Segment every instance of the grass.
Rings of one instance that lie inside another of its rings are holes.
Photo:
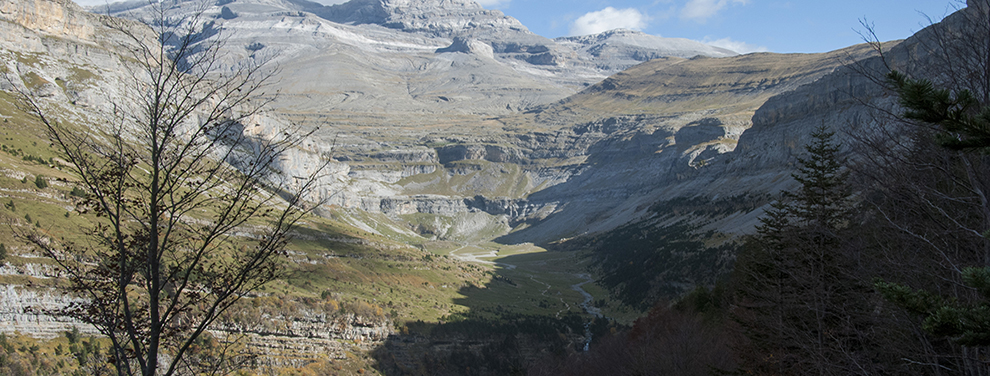
[[[70,80],[77,83],[83,83],[97,78],[97,74],[89,70],[78,67],[70,67],[69,70],[70,74],[68,78]]]
[[[395,219],[382,214],[338,209],[331,210],[325,218],[309,216],[295,230],[290,244],[285,277],[264,286],[256,296],[306,300],[332,299],[345,305],[378,307],[400,326],[413,322],[432,322],[470,315],[500,319],[526,314],[554,318],[583,313],[579,305],[585,298],[570,287],[584,280],[578,276],[586,267],[571,253],[549,252],[533,245],[502,245],[486,241],[510,231],[501,218],[483,213],[466,213],[450,216],[418,214]],[[0,206],[0,216],[14,220],[15,229],[38,230],[52,237],[88,242],[85,232],[97,219],[92,214],[75,212],[76,198],[70,194],[77,178],[68,171],[37,162],[53,160],[60,155],[50,146],[38,121],[17,107],[18,98],[8,93],[0,93],[0,113],[4,122],[0,132],[0,143],[9,151],[0,151],[0,203],[14,202],[15,211]],[[408,194],[427,193],[457,196],[524,197],[532,187],[526,172],[519,165],[482,161],[461,161],[438,167],[437,172],[409,177],[399,182]],[[46,267],[52,264],[14,235],[10,227],[0,226],[0,240],[11,252],[7,260],[14,268]],[[0,276],[0,284],[65,289],[59,280],[16,275]],[[74,68],[58,83],[70,85],[94,79],[95,74],[83,68]],[[437,233],[447,229],[435,241],[409,231],[409,227],[434,226]],[[477,253],[481,259],[501,265],[461,262],[454,255]],[[49,187],[40,190],[33,182],[36,175],[49,177]],[[358,353],[351,365],[367,364]],[[41,64],[37,57],[21,56],[32,64]],[[34,223],[26,223],[22,218],[29,212]],[[40,76],[30,85],[41,85]],[[209,211],[196,214],[209,217]]]
[[[51,339],[40,340],[21,334],[0,334],[0,348],[2,348],[4,362],[0,364],[0,371],[7,371],[18,370],[24,374],[82,374],[84,369],[83,361],[88,360],[92,361],[94,354],[101,353],[100,349],[106,349],[109,345],[109,340],[78,334],[70,340],[68,335],[59,336]]]
[[[404,188],[403,193],[408,195],[425,194],[470,197],[478,195],[489,197],[502,197],[517,198],[524,197],[532,191],[530,179],[521,166],[511,163],[498,163],[481,160],[463,160],[449,163],[445,166],[439,165],[436,171],[428,174],[420,174],[407,177],[402,179],[396,183]]]
[[[11,52],[16,56],[14,58],[20,63],[27,65],[34,66],[41,64],[41,58],[42,54],[40,53]]]
[[[556,317],[568,314],[585,314],[580,306],[585,297],[570,287],[584,281],[579,275],[585,273],[584,266],[574,253],[550,252],[531,244],[505,245],[494,243],[484,243],[460,247],[450,251],[451,255],[464,257],[473,255],[481,260],[494,263],[485,266],[492,269],[492,280],[483,286],[473,286],[463,291],[465,298],[456,302],[468,308],[478,317],[497,319],[505,315],[538,315]]]
[[[457,290],[467,285],[483,285],[491,276],[480,267],[455,261],[406,244],[426,241],[403,230],[405,225],[393,222],[384,215],[338,211],[328,218],[308,217],[296,231],[297,237],[288,245],[292,253],[288,275],[284,280],[265,286],[265,294],[280,292],[299,297],[315,297],[326,291],[333,291],[349,301],[363,301],[382,306],[388,312],[394,311],[398,320],[434,320],[461,310],[452,302],[463,297]],[[33,161],[25,161],[22,156],[29,155],[46,160],[58,156],[38,130],[42,126],[29,115],[17,109],[17,99],[8,93],[0,93],[0,111],[4,116],[5,123],[0,133],[0,143],[13,152],[0,152],[0,165],[9,175],[0,175],[0,201],[5,204],[13,201],[14,211],[0,205],[0,215],[13,221],[14,229],[37,230],[56,238],[86,240],[85,231],[95,219],[91,215],[75,212],[72,191],[74,178],[71,174]],[[23,239],[15,237],[10,227],[0,227],[0,243],[4,243],[11,252],[7,260],[14,267],[50,265],[51,261],[38,256]],[[17,285],[56,286],[41,279],[24,276],[3,276],[0,282]],[[50,185],[44,189],[37,188],[33,182],[36,175],[49,177]],[[349,222],[368,224],[375,232],[365,231]],[[26,223],[23,217],[28,213],[34,223]],[[17,178],[28,176],[26,183]]]
[[[41,86],[50,82],[44,79],[34,72],[29,72],[23,75],[22,74],[22,79],[27,87],[32,90],[36,89]]]

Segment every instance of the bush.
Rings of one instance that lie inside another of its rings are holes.
[[[70,195],[81,198],[87,198],[88,196],[87,192],[84,190],[78,187],[73,187],[73,188],[70,193]]]
[[[35,185],[40,189],[44,189],[48,187],[48,184],[46,179],[41,175],[37,175],[35,179]]]

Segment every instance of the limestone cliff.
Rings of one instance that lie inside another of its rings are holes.
[[[490,231],[502,241],[546,243],[564,238],[606,232],[638,220],[662,227],[679,218],[729,235],[750,232],[761,209],[747,208],[710,220],[687,211],[656,213],[657,204],[677,199],[710,200],[748,194],[767,197],[793,185],[789,174],[810,130],[823,122],[838,130],[865,129],[871,122],[866,104],[890,106],[889,100],[862,72],[881,72],[883,65],[866,45],[820,54],[752,54],[742,55],[684,40],[673,40],[627,31],[552,40],[532,34],[518,21],[465,0],[357,0],[329,7],[301,0],[223,0],[203,9],[211,31],[226,37],[230,65],[248,59],[280,66],[273,89],[282,90],[262,116],[245,120],[244,134],[270,138],[290,122],[321,129],[278,163],[283,177],[307,176],[318,163],[318,154],[330,152],[335,160],[319,193],[348,216],[347,223],[373,236],[438,240],[491,240]],[[8,72],[18,72],[14,81],[0,84],[4,90],[23,89],[64,108],[75,119],[97,116],[128,78],[121,59],[110,59],[127,39],[112,31],[124,24],[146,34],[149,29],[111,17],[86,14],[64,0],[0,0],[2,54]],[[927,63],[919,46],[925,32],[906,41],[887,43],[889,65],[910,69]],[[327,329],[286,319],[285,336],[305,336]],[[149,11],[142,3],[109,7],[118,15],[139,19]],[[177,2],[172,10],[183,16],[195,13],[192,2]],[[388,331],[375,329],[361,335],[380,339]]]
[[[355,120],[364,123],[392,123],[406,119],[445,114],[489,116],[507,114],[559,100],[614,73],[651,58],[663,56],[730,56],[733,52],[682,39],[661,38],[628,31],[610,32],[581,39],[553,40],[532,33],[517,20],[494,10],[486,10],[473,1],[425,0],[355,0],[342,4],[326,6],[302,0],[238,0],[218,2],[201,10],[218,33],[227,36],[227,52],[234,62],[246,59],[279,64],[283,72],[276,86],[281,92],[278,107],[307,119],[339,113],[332,119]],[[150,6],[125,3],[108,7],[113,14],[134,19],[149,18]],[[181,2],[169,11],[187,17],[201,11],[193,2]]]
[[[96,26],[93,21],[99,17],[83,12],[76,4],[69,0],[55,1],[40,0],[32,1],[20,1],[4,0],[0,5],[0,19],[10,22],[32,31],[54,36],[70,38],[91,43],[95,42],[93,36]],[[13,37],[17,34],[3,33],[8,42],[13,42]]]

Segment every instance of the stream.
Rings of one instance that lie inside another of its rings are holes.
[[[585,342],[582,350],[586,352],[589,350],[592,339],[592,334],[590,326],[595,318],[602,318],[601,309],[592,304],[594,300],[593,296],[582,288],[583,285],[594,281],[589,274],[578,274],[577,276],[585,279],[584,281],[571,286],[572,289],[580,293],[584,297],[584,301],[580,305],[586,312],[594,317],[584,324],[585,334]]]

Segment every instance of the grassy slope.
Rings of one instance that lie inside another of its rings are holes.
[[[483,242],[507,230],[493,222],[473,235],[453,239],[475,244],[486,253],[501,247],[499,256],[521,265],[515,270],[495,269],[490,265],[460,262],[449,252],[460,247],[460,243],[434,242],[399,234],[373,235],[347,224],[342,218],[353,213],[341,213],[328,218],[310,217],[302,224],[290,246],[291,259],[287,278],[264,287],[262,293],[299,298],[315,298],[331,291],[337,299],[365,301],[380,306],[399,323],[417,321],[431,322],[472,311],[495,311],[496,307],[521,314],[554,314],[568,310],[579,313],[576,303],[582,298],[568,286],[581,281],[573,275],[584,269],[569,262],[555,263],[556,269],[541,269],[550,261],[560,261],[561,255],[549,254],[528,246],[504,246]],[[4,123],[0,141],[9,151],[0,152],[0,201],[14,203],[13,208],[0,206],[0,215],[11,220],[15,227],[25,229],[40,223],[39,230],[61,238],[81,240],[94,217],[74,210],[78,199],[69,194],[75,186],[75,178],[66,165],[40,163],[35,160],[58,160],[58,153],[50,146],[38,121],[18,108],[17,99],[9,93],[0,93],[0,113]],[[11,251],[7,261],[15,268],[50,264],[26,243],[14,237],[9,227],[0,229],[0,241]],[[1,284],[52,286],[55,280],[17,275],[0,276]],[[519,192],[521,178],[483,193],[508,196]],[[462,219],[415,215],[407,219],[412,223],[441,221],[453,224]],[[460,185],[469,183],[473,176],[455,176],[442,184]],[[477,172],[507,168],[496,164],[479,161]],[[50,184],[45,188],[35,187],[34,178],[37,174],[47,177]],[[80,74],[68,80],[90,80],[91,76]],[[29,213],[33,222],[29,224],[23,217]],[[509,166],[515,173],[519,173],[517,166]],[[383,217],[370,220],[389,221]],[[538,273],[546,273],[539,278],[533,277]],[[501,281],[491,282],[496,275]]]
[[[755,111],[770,97],[808,82],[808,77],[818,77],[833,70],[838,66],[861,58],[873,52],[869,46],[859,45],[831,52],[816,54],[787,54],[757,53],[717,59],[700,57],[691,59],[665,58],[648,61],[612,76],[605,80],[561,101],[542,109],[500,119],[512,130],[521,132],[536,129],[549,131],[561,126],[569,126],[612,117],[630,115],[655,115],[669,117],[700,111],[712,111],[712,115],[722,119],[724,123],[748,122]]]

